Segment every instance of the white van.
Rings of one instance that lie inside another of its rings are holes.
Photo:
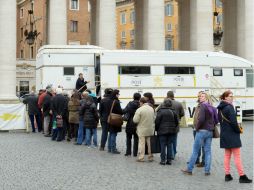
[[[97,95],[103,94],[104,88],[116,88],[120,90],[120,99],[123,107],[131,100],[134,92],[144,93],[149,92],[153,93],[155,100],[157,104],[161,103],[169,90],[173,90],[178,101],[184,102],[186,110],[187,123],[191,123],[193,108],[196,105],[197,93],[202,90],[208,91],[212,96],[215,103],[219,101],[219,95],[228,88],[233,91],[240,120],[241,118],[240,108],[244,115],[249,114],[253,114],[254,104],[254,94],[253,81],[254,77],[253,63],[242,58],[228,54],[217,52],[170,51],[125,50],[107,50],[94,46],[60,46],[48,45],[41,47],[37,54],[36,73],[36,86],[37,90],[44,88],[49,84],[55,86],[62,85],[66,90],[70,90],[74,88],[79,73],[83,73],[86,80],[92,81],[87,86],[95,92],[97,86]]]

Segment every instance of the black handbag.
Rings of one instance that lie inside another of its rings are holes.
[[[220,134],[217,126],[215,124],[213,132],[213,138],[219,138],[220,136]]]
[[[161,149],[160,145],[159,136],[157,136],[154,132],[154,135],[150,137],[151,152],[152,154],[161,153]],[[148,148],[146,143],[145,150],[145,154],[148,154]]]

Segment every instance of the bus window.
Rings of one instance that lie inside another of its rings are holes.
[[[119,74],[151,74],[151,71],[149,66],[119,66]]]
[[[195,74],[195,72],[194,67],[165,67],[165,74]]]
[[[66,75],[75,75],[74,72],[74,67],[64,67],[63,70],[63,74]]]
[[[222,68],[214,68],[213,71],[213,76],[222,76],[223,75]]]
[[[253,88],[254,86],[254,70],[252,69],[246,69],[246,87],[249,88]]]
[[[234,76],[243,76],[243,69],[234,69]]]

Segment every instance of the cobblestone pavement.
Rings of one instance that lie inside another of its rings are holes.
[[[178,143],[178,153],[176,159],[171,166],[162,166],[158,164],[160,160],[159,155],[155,155],[155,161],[151,163],[137,163],[135,157],[124,157],[125,143],[125,132],[120,133],[117,140],[118,148],[122,153],[119,155],[114,155],[84,146],[76,146],[69,142],[54,142],[40,134],[29,134],[17,132],[4,133],[0,133],[0,190],[23,190],[28,189],[34,190],[38,189],[43,190],[60,190],[101,189],[105,190],[110,189],[156,189],[161,190],[165,189],[178,190],[204,190],[217,190],[221,189],[228,190],[233,190],[240,189],[249,190],[253,188],[253,184],[239,184],[236,170],[232,161],[232,173],[234,180],[226,183],[224,182],[223,161],[223,150],[219,148],[219,139],[213,140],[212,147],[212,167],[210,176],[204,176],[203,168],[195,168],[192,176],[185,176],[179,170],[186,167],[186,163],[191,154],[193,141],[192,128],[182,128],[179,134]],[[249,177],[253,177],[253,123],[249,121],[245,123],[245,130],[242,136],[242,154],[245,171]],[[98,136],[102,133],[99,129]]]

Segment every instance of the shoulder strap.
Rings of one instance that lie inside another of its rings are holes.
[[[114,100],[111,107],[110,111],[110,115],[112,113],[113,107],[115,103],[115,100]]]
[[[220,111],[220,113],[222,117],[222,119],[228,122],[228,123],[232,123],[222,114],[222,111]]]

